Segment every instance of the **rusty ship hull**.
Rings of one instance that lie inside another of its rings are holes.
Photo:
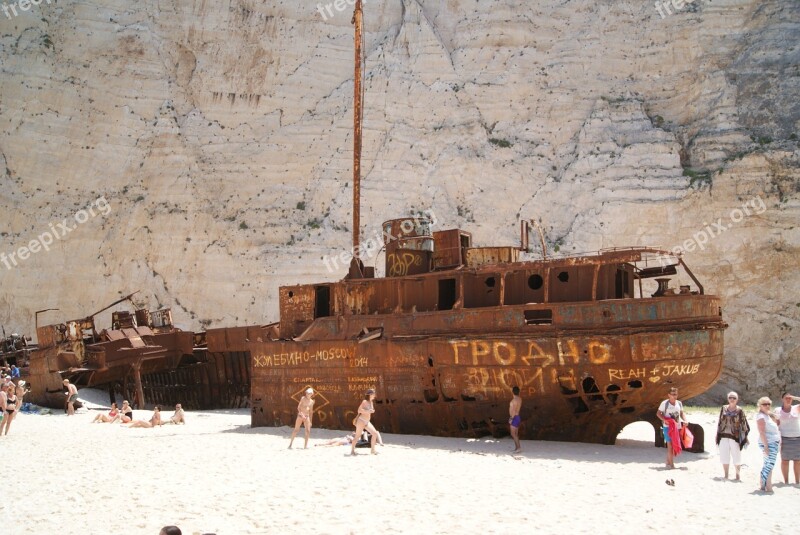
[[[29,366],[21,373],[31,386],[27,400],[38,405],[62,409],[65,405],[65,390],[62,381],[68,379],[80,389],[89,387],[109,390],[109,402],[127,399],[137,408],[180,403],[187,409],[214,409],[241,408],[249,406],[251,357],[245,345],[249,334],[254,341],[259,339],[261,327],[240,327],[196,333],[173,327],[170,309],[150,311],[140,309],[135,312],[117,311],[112,314],[112,327],[98,332],[95,326],[94,315],[58,324],[39,326],[37,313],[37,336],[40,344],[31,351]]]
[[[523,400],[521,438],[613,444],[619,431],[630,422],[647,421],[656,426],[655,409],[670,387],[678,387],[684,399],[700,394],[716,382],[722,371],[724,323],[719,298],[683,287],[680,294],[668,288],[652,297],[643,293],[642,280],[666,274],[675,275],[683,260],[652,260],[667,252],[641,248],[582,257],[516,263],[513,248],[472,254],[464,247],[457,269],[432,270],[384,278],[346,279],[336,283],[281,287],[281,339],[248,343],[252,361],[252,426],[293,425],[301,393],[309,386],[316,389],[315,426],[348,430],[363,394],[369,387],[377,390],[375,424],[384,432],[472,437],[508,435],[508,409],[512,387],[519,386]],[[430,255],[431,265],[446,264],[447,247]],[[431,239],[445,246],[451,230]],[[387,269],[396,263],[387,257]]]
[[[508,435],[508,409],[511,387],[518,386],[524,401],[520,439],[557,440],[613,444],[620,430],[634,421],[653,421],[654,408],[664,399],[664,385],[678,386],[687,398],[701,393],[717,380],[722,368],[722,335],[719,329],[638,335],[524,337],[503,336],[411,341],[381,341],[366,347],[353,342],[287,342],[261,343],[253,345],[254,371],[253,387],[260,397],[254,398],[252,426],[294,425],[298,402],[309,385],[316,389],[315,425],[326,428],[349,430],[362,393],[368,388],[375,388],[379,395],[373,420],[380,430],[392,433],[471,437]],[[694,355],[686,358],[645,360],[641,351],[646,344],[667,345],[671,342],[690,348]],[[623,350],[603,353],[604,362],[594,364],[591,357],[581,358],[596,347],[615,347]]]

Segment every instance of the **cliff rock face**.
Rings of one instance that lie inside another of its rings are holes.
[[[551,252],[571,253],[615,246],[650,245],[679,248],[707,291],[725,297],[727,362],[721,381],[704,400],[718,402],[730,387],[744,392],[746,401],[800,385],[800,351],[795,330],[800,316],[800,4],[792,0],[697,0],[662,16],[650,2],[552,0],[389,0],[365,3],[366,59],[362,234],[372,236],[385,219],[430,209],[440,227],[472,230],[476,244],[515,244],[520,218],[542,220]],[[45,0],[0,16],[0,254],[0,322],[6,330],[33,334],[34,311],[49,308],[44,324],[84,316],[133,291],[148,307],[171,306],[178,325],[191,329],[275,321],[278,285],[341,278],[346,266],[331,260],[350,246],[353,58],[350,4],[277,0]]]

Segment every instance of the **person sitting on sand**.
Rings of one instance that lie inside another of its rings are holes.
[[[111,403],[111,410],[106,414],[98,413],[92,423],[112,423],[117,420],[120,416],[120,412],[118,408],[116,403]]]
[[[120,412],[120,420],[122,424],[133,422],[133,411],[129,404],[128,400],[124,400]]]
[[[153,415],[149,421],[139,420],[135,420],[130,423],[129,428],[150,428],[163,425],[160,414],[160,407],[155,405]]]
[[[175,410],[173,414],[166,423],[179,424],[185,424],[185,414],[180,403],[175,405]]]

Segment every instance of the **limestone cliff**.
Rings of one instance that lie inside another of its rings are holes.
[[[800,318],[800,144],[800,4],[792,0],[696,0],[661,16],[652,3],[627,1],[524,0],[370,0],[366,1],[366,87],[362,234],[371,235],[385,218],[432,209],[441,229],[459,226],[472,230],[477,244],[516,242],[519,219],[542,219],[552,251],[575,252],[630,245],[679,246],[708,291],[725,297],[727,367],[707,401],[730,388],[742,389],[748,402],[762,393],[800,387],[800,347],[794,330]],[[34,310],[58,307],[42,319],[48,323],[85,315],[136,289],[147,306],[172,306],[178,325],[193,329],[276,320],[278,285],[340,278],[344,268],[329,273],[324,260],[347,249],[351,240],[352,8],[346,3],[289,0],[45,0],[36,5],[6,0],[16,11],[0,12],[0,208],[3,217],[0,232],[0,323],[7,329],[33,334]]]

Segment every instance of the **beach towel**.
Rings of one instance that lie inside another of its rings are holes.
[[[673,447],[673,453],[675,456],[679,455],[682,451],[680,434],[678,430],[677,425],[675,420],[671,418],[666,418],[665,421],[668,427],[668,433],[670,437],[671,442],[666,447]]]
[[[686,425],[681,428],[682,441],[682,445],[684,449],[691,450],[694,440],[694,436],[688,427]]]

